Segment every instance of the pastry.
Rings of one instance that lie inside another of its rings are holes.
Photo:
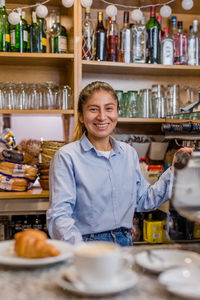
[[[32,229],[28,229],[23,231],[22,231],[15,234],[14,239],[15,237],[15,251],[17,255],[26,258],[41,258],[55,256],[59,256],[60,252],[54,245],[47,243],[47,235],[43,231]]]

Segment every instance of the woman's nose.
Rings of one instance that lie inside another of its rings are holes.
[[[103,110],[99,110],[98,119],[100,120],[104,120],[105,118],[105,111]]]

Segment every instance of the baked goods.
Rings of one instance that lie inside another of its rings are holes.
[[[6,191],[20,191],[18,192],[26,191],[28,187],[28,181],[26,179],[22,178],[17,178],[11,177],[4,175],[0,174],[0,189]]]
[[[38,171],[38,169],[37,168],[30,165],[22,164],[15,163],[7,161],[0,161],[0,173],[7,175],[9,175],[15,177],[21,177],[26,178],[32,181],[34,181],[36,178]]]
[[[59,256],[60,252],[55,246],[46,242],[47,238],[47,234],[39,230],[32,229],[28,229],[23,231],[22,231],[15,234],[14,239],[15,237],[15,251],[17,255],[26,258],[41,258],[55,256]]]

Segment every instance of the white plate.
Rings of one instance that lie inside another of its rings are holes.
[[[199,283],[200,273],[200,269],[196,267],[192,267],[177,268],[169,270],[166,271],[159,275],[158,280],[161,284],[165,286],[168,291],[174,294],[182,297],[188,299],[200,299],[200,288]]]
[[[54,245],[54,246],[60,250],[60,255],[54,257],[50,257],[34,259],[23,258],[16,255],[14,249],[14,245],[15,241],[13,240],[5,241],[1,241],[0,244],[0,264],[3,265],[11,266],[24,267],[35,267],[47,265],[57,263],[68,259],[72,257],[74,250],[73,246],[63,241],[47,239],[47,242]]]
[[[152,249],[150,254],[148,254],[148,251],[144,251],[140,253],[137,254],[135,258],[137,264],[142,267],[150,271],[155,273],[159,273],[166,270],[167,269],[175,267],[179,267],[193,265],[199,265],[200,267],[200,255],[194,252],[190,251],[171,249]]]
[[[78,295],[87,296],[106,296],[119,293],[135,286],[138,281],[138,277],[136,273],[130,269],[128,268],[120,272],[113,282],[110,285],[105,288],[106,287],[98,287],[100,288],[94,287],[90,287],[81,282],[80,279],[75,282],[77,283],[72,283],[66,280],[63,272],[60,277],[60,278],[57,279],[57,284],[62,288],[70,292]],[[76,272],[73,266],[72,266],[68,268],[67,269],[67,273],[71,273],[73,274]]]

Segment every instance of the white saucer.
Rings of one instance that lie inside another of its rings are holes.
[[[136,273],[130,269],[124,269],[124,270],[120,272],[112,282],[111,285],[104,287],[90,287],[86,285],[79,279],[74,283],[69,282],[65,278],[64,271],[59,278],[58,277],[57,283],[60,287],[68,291],[78,295],[89,296],[105,296],[115,294],[131,288],[135,286],[138,281],[138,277]],[[66,272],[70,274],[72,274],[73,277],[76,272],[75,268],[72,266],[68,268],[67,268]]]
[[[198,267],[194,267],[190,266],[190,267],[175,268],[164,272],[160,275],[159,274],[158,280],[161,284],[165,286],[168,291],[180,297],[181,297],[192,300],[193,299],[200,299],[200,291],[199,282],[200,274],[200,270]]]
[[[149,251],[144,251],[137,254],[135,258],[138,265],[154,273],[159,273],[164,271],[170,268],[179,267],[195,266],[200,266],[200,255],[197,253],[191,251],[172,249],[153,249]]]

